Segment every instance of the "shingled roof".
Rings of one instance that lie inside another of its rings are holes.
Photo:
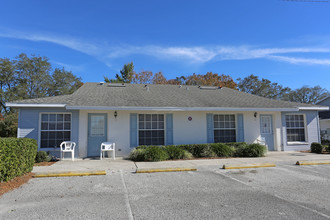
[[[149,84],[148,85],[138,84],[114,84],[86,83],[71,95],[58,96],[33,99],[22,100],[6,104],[10,107],[24,107],[30,104],[41,105],[62,104],[68,109],[94,109],[129,108],[192,108],[201,109],[203,108],[210,109],[298,109],[302,108],[307,109],[314,109],[327,110],[323,106],[319,106],[307,104],[275,100],[249,94],[228,88],[189,86]]]

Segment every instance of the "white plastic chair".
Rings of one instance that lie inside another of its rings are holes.
[[[107,151],[112,151],[112,159],[115,160],[115,143],[109,142],[103,142],[101,145],[100,160],[102,160],[102,154],[104,158],[104,152]]]
[[[67,152],[71,152],[72,160],[73,162],[74,160],[74,152],[76,144],[75,142],[69,141],[65,141],[60,144],[61,157],[61,161],[64,157],[64,153]]]

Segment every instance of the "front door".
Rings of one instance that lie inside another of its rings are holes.
[[[272,121],[272,115],[260,115],[260,127],[261,137],[264,142],[265,140],[265,144],[267,145],[269,151],[274,151],[274,139]]]
[[[100,156],[100,151],[101,143],[107,141],[107,114],[92,113],[88,113],[88,139],[87,156],[89,157]]]

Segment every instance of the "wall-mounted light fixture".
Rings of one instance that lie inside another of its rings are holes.
[[[257,112],[255,112],[254,115],[255,119],[257,116]]]
[[[114,112],[114,117],[116,118],[118,114],[117,115],[117,111]]]

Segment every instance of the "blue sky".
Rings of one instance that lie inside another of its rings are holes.
[[[155,72],[162,71],[168,79],[183,75],[189,75],[193,73],[204,74],[209,71],[221,74],[228,74],[235,79],[253,74],[295,89],[304,85],[314,86],[319,85],[330,91],[330,2],[267,0],[217,0],[213,1],[153,0],[112,1],[108,0],[86,1],[79,0],[33,1],[2,0],[0,10],[0,57],[14,58],[20,53],[33,54],[48,57],[54,66],[63,66],[82,78],[84,82],[98,82],[103,80],[103,76],[115,77],[124,64],[133,61],[137,72],[147,70]]]

